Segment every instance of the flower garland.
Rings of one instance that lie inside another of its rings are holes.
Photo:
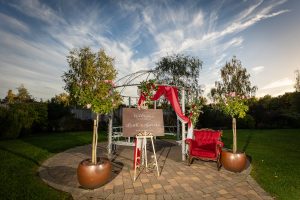
[[[138,87],[140,90],[141,94],[145,96],[146,100],[145,101],[146,104],[148,104],[152,101],[151,98],[152,97],[153,97],[155,91],[157,91],[158,87],[155,83],[156,81],[155,79],[151,79],[147,81],[142,81]]]
[[[203,113],[202,109],[204,105],[206,100],[204,99],[206,98],[200,97],[199,98],[195,98],[191,104],[190,106],[189,113],[189,117],[194,127],[195,125],[196,127],[196,123],[197,124],[200,113]]]

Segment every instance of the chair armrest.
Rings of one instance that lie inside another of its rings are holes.
[[[187,143],[189,147],[188,149],[189,149],[188,153],[190,154],[191,150],[191,148],[192,150],[194,145],[192,144],[196,142],[194,140],[189,138],[190,139],[186,139],[185,141],[186,145]]]
[[[185,140],[185,143],[189,145],[192,143],[192,139],[189,138]]]
[[[221,149],[224,145],[225,144],[221,141],[217,141],[217,143],[216,143],[218,147],[221,147]]]
[[[221,141],[217,141],[216,144],[216,153],[219,154],[221,153],[222,149],[222,148],[224,145],[225,144]]]

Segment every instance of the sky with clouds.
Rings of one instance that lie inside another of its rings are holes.
[[[127,1],[71,0],[67,1],[59,0],[44,1],[40,0],[0,0],[0,98],[4,98],[9,88],[15,90],[22,83],[34,97],[47,99],[62,92],[64,84],[61,77],[68,67],[66,57],[71,49],[85,46],[89,46],[95,51],[103,47],[108,54],[115,58],[115,65],[119,73],[119,78],[134,72],[141,70],[154,68],[157,61],[164,56],[180,53],[200,58],[203,62],[203,67],[199,75],[199,80],[205,89],[205,96],[220,76],[220,68],[235,55],[251,75],[251,82],[258,87],[257,96],[262,96],[268,94],[275,96],[294,90],[293,86],[295,77],[294,71],[300,68],[300,1],[294,0],[250,0],[238,1],[234,0],[198,1],[173,1],[169,0],[155,1]]]

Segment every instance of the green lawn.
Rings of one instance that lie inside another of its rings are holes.
[[[268,192],[278,199],[283,199],[290,200],[295,199],[300,200],[300,130],[295,130],[277,129],[275,130],[237,130],[238,144],[238,150],[244,150],[252,159],[252,169],[251,176]],[[232,132],[226,130],[223,134],[223,139],[225,146],[231,148],[232,140]]]
[[[0,176],[0,199],[47,199],[51,200],[56,199],[73,199],[69,194],[61,192],[51,188],[44,184],[38,176],[37,171],[38,168],[42,162],[54,154],[70,148],[72,147],[91,143],[92,139],[92,132],[75,132],[73,133],[62,133],[48,134],[37,136],[32,136],[21,139],[13,140],[4,140],[0,141],[0,167],[1,171]],[[104,134],[100,134],[100,140],[104,140]]]
[[[41,163],[52,155],[72,147],[91,143],[91,132],[77,132],[75,133],[65,133],[49,134],[37,136],[32,136],[16,140],[8,140],[0,141],[0,199],[71,199],[70,195],[56,190],[49,187],[41,181],[37,174],[37,170]],[[300,130],[238,130],[238,148],[245,151],[248,155],[252,157],[252,175],[263,188],[278,199],[299,199],[300,195],[300,134]],[[232,139],[232,135],[230,131],[224,131],[223,138],[226,147],[231,147]],[[100,133],[100,140],[104,140],[104,134]]]

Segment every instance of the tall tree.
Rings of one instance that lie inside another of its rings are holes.
[[[257,86],[251,86],[250,78],[250,74],[248,74],[246,68],[243,68],[240,60],[239,60],[234,56],[230,62],[226,62],[225,66],[221,70],[221,81],[215,81],[215,87],[211,91],[211,97],[219,103],[220,107],[224,112],[226,114],[232,117],[233,142],[233,153],[236,153],[237,149],[236,122],[236,117],[241,118],[245,117],[247,110],[248,112],[248,107],[245,103],[247,97],[253,96],[256,90],[257,90]]]
[[[198,94],[200,94],[201,90],[198,81],[200,69],[202,68],[202,61],[196,57],[192,57],[180,54],[175,54],[175,55],[163,57],[157,64],[156,62],[156,78],[159,82],[183,87],[188,88]]]
[[[16,98],[18,102],[32,102],[33,100],[32,96],[30,95],[28,91],[24,86],[22,83],[17,89],[18,91]]]
[[[300,71],[298,70],[296,70],[295,73],[296,77],[296,81],[294,86],[296,90],[296,92],[300,92]]]
[[[114,59],[107,55],[103,49],[94,54],[89,47],[84,48],[71,50],[69,56],[66,57],[69,65],[69,70],[63,74],[63,79],[66,85],[65,84],[65,89],[70,95],[71,100],[75,101],[80,105],[89,108],[96,113],[96,119],[94,122],[92,160],[93,165],[97,163],[97,148],[98,134],[99,114],[108,114],[121,103],[121,96],[113,87],[113,80],[116,78],[117,72],[114,67]]]

